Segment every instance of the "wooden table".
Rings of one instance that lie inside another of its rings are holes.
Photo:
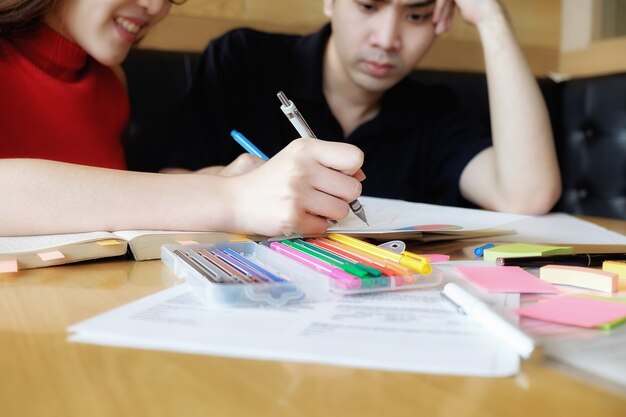
[[[137,262],[115,261],[87,263],[25,271],[0,277],[0,416],[185,416],[413,416],[603,416],[626,416],[626,395],[570,372],[548,361],[524,363],[520,374],[510,378],[472,378],[377,371],[279,362],[251,360],[105,347],[68,343],[66,329],[69,325],[163,289],[171,283],[174,275],[159,261]],[[449,242],[430,245],[428,249],[452,254],[456,258],[462,258],[475,243]],[[626,234],[626,221],[591,219],[612,229]]]

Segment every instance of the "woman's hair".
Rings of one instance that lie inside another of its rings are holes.
[[[7,38],[24,35],[29,33],[36,29],[42,22],[44,17],[56,4],[58,0],[0,0],[0,38]]]

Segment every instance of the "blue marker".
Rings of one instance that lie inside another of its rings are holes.
[[[230,133],[231,137],[238,143],[248,152],[256,156],[265,160],[270,159],[261,151],[249,140],[242,134],[236,130],[232,130]]]
[[[474,252],[475,256],[480,257],[481,257],[484,255],[484,251],[487,249],[495,247],[495,245],[491,243],[487,243],[474,249]]]

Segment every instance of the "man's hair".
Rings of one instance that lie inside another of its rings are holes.
[[[42,22],[44,17],[56,4],[58,0],[0,0],[0,38],[12,38],[27,35],[35,30]]]

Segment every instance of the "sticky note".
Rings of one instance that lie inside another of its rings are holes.
[[[540,268],[540,279],[554,284],[569,285],[589,289],[607,292],[615,292],[618,288],[618,274],[611,272],[603,271],[596,269],[584,267],[557,265],[547,265]]]
[[[626,298],[616,297],[606,297],[589,294],[576,294],[576,296],[602,300],[612,302],[617,302],[626,303]],[[604,330],[610,330],[622,324],[626,323],[626,317],[600,325],[599,327]]]
[[[421,256],[426,257],[431,262],[443,262],[451,260],[449,255],[441,254],[421,254]]]
[[[104,246],[117,245],[121,243],[120,241],[113,239],[108,239],[110,240],[106,240],[95,242],[100,246]]]
[[[60,251],[56,250],[57,251],[52,251],[40,253],[37,254],[39,258],[43,261],[49,261],[53,260],[64,259],[65,257]]]
[[[18,272],[18,267],[17,260],[0,260],[0,273],[11,273]]]
[[[540,279],[519,267],[515,266],[502,266],[498,267],[490,266],[459,266],[455,268],[461,275],[470,281],[488,292],[497,293],[532,293],[559,294],[559,290],[550,284],[542,281]]]
[[[626,262],[622,261],[604,261],[602,265],[602,271],[612,272],[618,274],[619,278],[626,279]]]
[[[542,256],[568,254],[572,254],[574,249],[570,246],[558,246],[540,245],[524,243],[514,243],[512,244],[499,245],[492,248],[485,249],[483,253],[485,261],[495,261],[497,257],[504,258],[527,257],[534,256]]]
[[[614,302],[585,297],[569,296],[565,296],[540,302],[514,310],[520,316],[551,322],[588,328],[597,327],[626,317],[626,303]]]
[[[176,243],[183,245],[194,245],[198,244],[198,242],[191,240],[177,240]]]

